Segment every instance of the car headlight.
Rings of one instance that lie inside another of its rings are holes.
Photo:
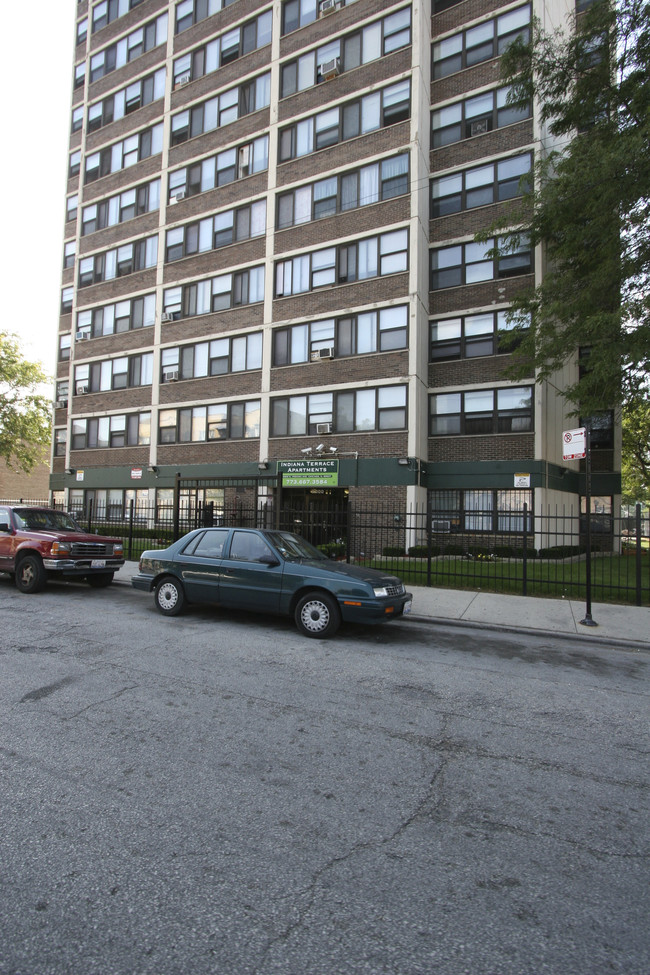
[[[71,551],[71,543],[54,540],[51,546],[51,555],[57,557],[70,555]]]
[[[123,553],[123,544],[122,542],[114,544],[113,549],[113,555],[116,557],[122,557]]]
[[[376,598],[387,597],[389,593],[385,587],[373,587],[373,591]]]

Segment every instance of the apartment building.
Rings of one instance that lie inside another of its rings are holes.
[[[497,261],[473,237],[516,203],[534,158],[550,144],[533,108],[514,110],[499,76],[499,53],[539,15],[546,27],[563,23],[570,8],[563,0],[406,0],[79,0],[74,64],[51,483],[53,497],[79,509],[89,501],[119,513],[127,502],[168,507],[179,484],[191,503],[223,505],[229,491],[252,491],[261,506],[277,496],[312,505],[383,500],[399,507],[430,505],[440,524],[484,531],[518,530],[524,501],[531,511],[579,504],[584,485],[578,461],[562,461],[562,431],[576,426],[557,391],[580,367],[579,351],[552,383],[514,382],[503,375],[511,354],[501,341],[512,296],[544,274],[543,254],[528,247]],[[593,494],[611,510],[619,490],[619,437],[613,422],[605,421],[594,434]]]

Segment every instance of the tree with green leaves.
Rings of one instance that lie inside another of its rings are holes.
[[[17,337],[9,333],[0,331],[0,455],[8,464],[16,469],[29,473],[36,464],[46,459],[51,436],[51,401],[39,391],[48,378],[39,364],[30,362],[22,354]]]
[[[576,16],[568,31],[546,32],[535,21],[529,44],[520,38],[507,49],[501,60],[502,77],[511,87],[511,102],[522,107],[535,101],[550,138],[545,144],[552,148],[537,157],[533,175],[526,182],[521,208],[477,238],[483,240],[500,230],[495,254],[515,251],[526,238],[542,248],[545,270],[541,283],[515,300],[510,317],[515,340],[510,377],[522,378],[534,364],[540,381],[548,378],[580,349],[584,365],[575,381],[562,391],[576,413],[593,415],[646,396],[650,344],[650,4],[640,0],[598,1]]]
[[[624,408],[622,422],[622,499],[624,503],[631,504],[639,502],[650,505],[650,403],[639,401]]]

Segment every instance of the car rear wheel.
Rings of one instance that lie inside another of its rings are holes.
[[[157,608],[163,615],[170,616],[174,616],[181,613],[185,604],[185,595],[181,584],[174,577],[165,577],[157,585],[155,591],[155,603]]]
[[[38,555],[34,554],[29,554],[22,557],[16,568],[15,577],[16,585],[20,592],[27,594],[37,593],[45,587],[46,583],[46,573],[42,561]]]
[[[303,635],[313,638],[324,638],[332,636],[339,628],[341,620],[339,608],[334,598],[326,593],[313,591],[307,594],[301,598],[296,607],[294,617],[297,628]]]
[[[91,587],[96,588],[103,588],[109,586],[113,581],[114,574],[112,572],[108,573],[101,573],[87,576],[86,580]]]

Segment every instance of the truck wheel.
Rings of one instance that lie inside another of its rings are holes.
[[[108,586],[112,583],[114,574],[111,572],[106,573],[100,573],[87,576],[86,580],[92,588],[103,588]]]
[[[157,585],[155,591],[155,603],[156,607],[163,615],[170,616],[174,616],[181,613],[185,604],[185,596],[181,583],[171,575],[162,579]]]
[[[294,617],[296,625],[300,633],[311,638],[325,638],[331,636],[338,630],[341,620],[339,609],[335,599],[326,593],[314,591],[308,593],[301,598],[296,607]]]
[[[41,558],[35,554],[27,554],[21,558],[16,567],[15,577],[16,585],[19,591],[26,594],[30,594],[39,592],[46,586],[46,573]]]

